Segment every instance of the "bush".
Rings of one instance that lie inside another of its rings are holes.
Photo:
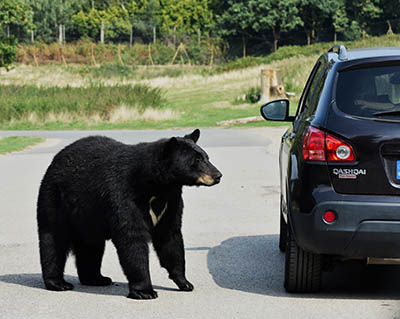
[[[17,53],[16,44],[15,40],[11,38],[4,38],[0,37],[0,68],[5,66],[6,70],[8,70],[10,65],[14,62]]]
[[[78,116],[86,116],[99,115],[103,120],[107,120],[112,111],[122,105],[129,107],[136,108],[142,111],[147,108],[162,108],[166,103],[161,90],[144,85],[139,85],[131,86],[127,85],[115,86],[93,86],[86,88],[67,87],[61,88],[57,87],[45,88],[40,88],[33,86],[21,86],[9,85],[7,86],[0,86],[0,95],[2,98],[0,101],[0,122],[5,122],[14,119],[18,120],[31,114],[36,114],[39,118],[44,117],[51,112],[55,114],[60,113],[71,113]]]

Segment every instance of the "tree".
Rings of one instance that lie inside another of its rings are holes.
[[[276,51],[278,47],[278,42],[282,33],[292,31],[298,26],[302,26],[303,22],[299,15],[299,11],[297,8],[299,4],[299,0],[250,0],[249,3],[250,10],[255,18],[252,27],[256,32],[267,32],[271,31],[274,39],[274,51]]]
[[[204,29],[209,30],[208,26],[213,23],[213,14],[209,7],[210,0],[160,0],[161,8],[161,17],[162,27],[166,30],[177,29],[184,33],[191,34],[196,33],[198,29]]]
[[[240,35],[242,37],[243,51],[243,57],[246,57],[246,38],[253,33],[252,25],[256,18],[253,13],[246,0],[228,0],[228,9],[224,11],[221,15],[217,17],[217,29],[219,30],[218,35],[223,37]]]
[[[0,0],[0,67],[4,67],[8,70],[9,66],[14,62],[16,55],[16,42],[12,34],[10,34],[10,28],[19,28],[25,30],[32,26],[31,22],[31,18],[32,14],[30,7],[24,1],[20,0]]]
[[[349,21],[346,10],[345,4],[345,0],[335,0],[337,1],[333,1],[332,12],[332,22],[334,29],[334,41],[336,44],[337,38],[337,33],[343,33],[348,29],[349,25]]]
[[[130,19],[131,15],[129,11],[119,6],[114,5],[105,10],[91,9],[87,13],[82,10],[72,17],[74,24],[77,29],[79,34],[84,37],[99,38],[100,30],[102,22],[105,24],[105,37],[111,39],[115,39],[119,37],[129,35],[131,27]]]
[[[153,28],[156,26],[161,25],[161,6],[159,0],[142,0],[136,2],[137,7],[136,8],[134,15],[131,20],[133,26],[136,34],[144,38],[150,39],[153,35]]]
[[[383,11],[379,4],[380,4],[380,0],[346,0],[346,9],[348,13],[349,20],[353,21],[352,22],[349,29],[350,36],[354,38],[358,37],[362,34],[368,33],[369,27],[373,24],[374,20],[378,21],[381,16]]]
[[[61,24],[65,26],[65,30],[67,34],[76,34],[75,28],[73,22],[73,15],[81,10],[86,10],[90,8],[89,2],[80,0],[27,0],[34,12],[33,19],[35,30],[37,30],[36,39],[48,42],[55,41],[58,35],[59,25]]]
[[[333,9],[332,3],[337,0],[300,0],[300,5],[299,14],[303,23],[303,27],[305,31],[307,38],[307,44],[310,45],[311,43],[311,39],[316,37],[315,33],[321,26],[325,19],[329,16]]]

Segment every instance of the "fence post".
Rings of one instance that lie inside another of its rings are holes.
[[[103,43],[104,43],[104,27],[105,29],[104,24],[104,23],[102,20],[101,24],[100,37],[100,42]]]
[[[10,38],[10,28],[8,24],[7,27],[7,38]]]
[[[63,41],[62,34],[62,24],[59,24],[59,40],[58,41],[61,46],[62,44],[62,39]]]
[[[173,37],[174,47],[176,50],[176,26],[174,26],[174,32]]]
[[[133,27],[131,24],[130,31],[130,47],[132,47],[133,41]]]
[[[31,42],[34,42],[34,32],[35,31],[31,30]]]
[[[198,37],[198,47],[200,47],[201,43],[201,33],[200,28],[197,29]]]
[[[153,44],[156,44],[156,28],[157,27],[153,26]]]
[[[65,38],[66,40],[65,33],[65,26],[63,23],[62,28],[62,34],[63,40],[63,44],[64,46],[66,42]]]

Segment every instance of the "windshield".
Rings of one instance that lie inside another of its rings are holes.
[[[365,117],[380,118],[396,118],[400,119],[400,66],[386,66],[382,67],[376,67],[344,71],[339,73],[336,92],[336,102],[338,107],[342,112],[353,115]]]

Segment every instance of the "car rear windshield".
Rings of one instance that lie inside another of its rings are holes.
[[[400,66],[372,67],[339,72],[337,83],[336,96],[336,102],[339,109],[343,112],[352,115],[364,117],[388,119],[400,119]]]

